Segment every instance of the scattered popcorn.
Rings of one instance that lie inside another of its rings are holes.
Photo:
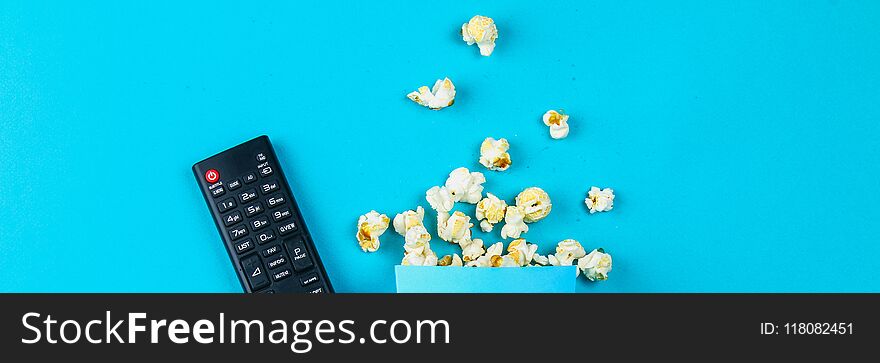
[[[549,196],[545,191],[537,187],[531,187],[522,191],[516,198],[516,205],[524,209],[525,216],[523,220],[527,223],[532,223],[540,220],[544,218],[550,213],[552,206]]]
[[[505,201],[501,200],[491,193],[487,193],[486,197],[478,202],[476,208],[476,217],[480,222],[480,227],[483,232],[491,232],[494,225],[500,222],[504,218],[507,205]]]
[[[517,266],[525,266],[531,263],[536,254],[538,247],[536,244],[530,244],[524,239],[516,239],[511,241],[507,249],[508,253],[507,257],[511,257]]]
[[[556,254],[547,256],[549,264],[555,266],[568,266],[572,265],[574,260],[585,256],[586,252],[582,245],[578,241],[571,239],[567,239],[558,243],[556,250]]]
[[[588,255],[579,259],[577,263],[578,272],[583,272],[586,278],[592,281],[603,280],[607,280],[607,274],[612,270],[612,262],[611,255],[604,252],[602,248],[592,250]]]
[[[451,193],[449,191],[446,186],[440,187],[434,186],[426,192],[426,199],[432,208],[439,213],[448,213],[453,208],[454,204]]]
[[[356,235],[359,244],[364,252],[373,252],[377,251],[380,245],[379,237],[387,230],[390,220],[386,215],[377,213],[374,209],[368,213],[359,217],[358,224],[358,231]]]
[[[519,238],[521,234],[527,232],[529,228],[524,222],[525,213],[524,208],[517,206],[507,206],[505,217],[505,224],[502,228],[500,233],[502,238]]]
[[[588,193],[588,197],[585,199],[585,203],[590,210],[590,213],[609,211],[613,209],[613,202],[614,198],[613,189],[609,188],[601,189],[601,191],[598,187],[592,186]]]
[[[490,170],[501,171],[507,170],[511,164],[510,156],[508,152],[509,148],[509,143],[504,137],[497,140],[491,137],[487,137],[482,143],[480,149],[480,157],[479,162],[484,166]]]
[[[501,265],[501,254],[503,247],[503,242],[497,242],[491,246],[487,249],[485,254],[467,263],[467,266],[472,267],[497,267]],[[493,259],[495,261],[493,264]]]
[[[447,77],[442,80],[437,80],[432,89],[429,90],[427,86],[420,86],[417,91],[412,92],[407,95],[408,98],[417,103],[433,110],[438,110],[453,105],[456,93],[454,85]]]
[[[482,197],[483,186],[481,185],[487,181],[481,172],[470,172],[467,168],[461,167],[454,170],[450,173],[445,185],[452,197],[452,202],[464,202],[472,204],[476,204]]]
[[[569,115],[553,110],[548,110],[543,116],[543,121],[545,125],[549,126],[550,134],[553,139],[561,139],[567,137],[569,133],[569,126],[567,122],[569,118]]]
[[[459,245],[462,249],[463,261],[468,262],[474,260],[485,253],[484,245],[482,239],[474,239],[466,238],[459,241]]]
[[[405,252],[401,265],[426,266],[436,266],[438,262],[436,254],[431,250],[430,245],[431,236],[423,225],[416,225],[406,231],[404,248]]]
[[[416,210],[409,210],[399,214],[397,214],[393,220],[393,226],[396,232],[402,236],[405,236],[407,231],[414,226],[423,226],[424,210],[421,206],[418,206]]]
[[[498,35],[497,28],[492,18],[477,15],[471,18],[469,22],[462,25],[461,32],[462,38],[469,45],[477,44],[479,48],[481,55],[486,56],[490,56],[494,49],[496,40]]]
[[[438,261],[437,266],[450,266],[459,267],[463,266],[463,262],[461,258],[457,253],[452,255],[447,255]]]
[[[470,217],[460,211],[456,211],[450,216],[443,218],[442,225],[440,222],[441,218],[441,214],[438,214],[438,236],[445,241],[454,243],[458,243],[464,239],[470,239],[471,235],[471,231],[470,229],[473,225],[470,221]]]

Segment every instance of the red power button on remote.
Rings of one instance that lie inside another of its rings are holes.
[[[219,179],[219,173],[218,171],[214,169],[209,169],[205,174],[205,179],[210,183],[214,183],[218,181]]]

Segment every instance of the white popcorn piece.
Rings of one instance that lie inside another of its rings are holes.
[[[364,252],[373,252],[377,251],[380,245],[379,237],[387,230],[390,220],[385,214],[380,214],[374,210],[373,210],[368,213],[359,217],[358,224],[358,231],[356,235],[359,244]]]
[[[416,225],[406,231],[404,249],[405,251],[403,260],[401,262],[402,265],[422,266],[432,266],[437,265],[438,261],[436,254],[431,250],[430,245],[431,236],[423,225]]]
[[[603,280],[607,280],[608,274],[612,268],[612,260],[611,255],[606,253],[602,248],[592,250],[588,255],[579,259],[577,263],[578,272],[582,272],[588,280],[592,281]]]
[[[486,56],[490,56],[495,47],[495,41],[498,36],[498,31],[493,19],[485,16],[477,15],[468,20],[470,21],[463,24],[461,30],[461,34],[464,41],[469,45],[477,44],[479,48],[481,55]]]
[[[467,168],[461,167],[450,172],[449,176],[445,183],[445,185],[452,197],[452,202],[465,202],[471,204],[475,204],[481,200],[484,187],[481,185],[487,181],[481,172],[470,172]]]
[[[419,87],[417,91],[412,92],[407,95],[408,98],[417,103],[433,110],[438,110],[453,105],[456,93],[455,87],[449,78],[444,78],[444,79],[436,81],[432,89],[430,89],[426,86]]]
[[[485,254],[467,263],[467,266],[472,267],[497,267],[501,265],[501,255],[503,248],[503,242],[497,242],[491,246],[487,249]]]
[[[436,186],[429,189],[426,193],[426,199],[431,207],[433,209],[439,213],[448,213],[454,206],[453,198],[447,187],[440,187]]]
[[[525,212],[524,208],[517,206],[508,206],[505,215],[505,224],[502,228],[500,233],[502,238],[519,238],[521,234],[527,232],[530,228],[524,223]]]
[[[480,220],[480,227],[483,232],[491,232],[494,225],[500,222],[504,218],[507,205],[505,201],[501,200],[491,193],[487,193],[485,198],[484,198],[477,203],[475,212],[477,220]]]
[[[538,247],[536,244],[530,244],[524,239],[516,239],[511,241],[507,249],[508,253],[509,254],[503,257],[510,257],[515,262],[516,266],[525,266],[531,263],[536,254]]]
[[[459,246],[461,247],[463,259],[466,263],[476,259],[485,253],[484,244],[481,239],[474,239],[466,238],[459,241]]]
[[[452,255],[447,255],[438,261],[437,266],[446,266],[461,267],[463,266],[463,262],[461,258],[457,253]]]
[[[491,137],[487,137],[482,143],[480,149],[480,157],[479,162],[489,170],[502,171],[507,170],[511,164],[511,160],[508,151],[510,146],[508,142],[504,137],[497,140]]]
[[[516,198],[516,205],[524,210],[525,214],[524,219],[525,223],[531,223],[536,222],[546,217],[551,212],[552,206],[549,196],[543,189],[536,187],[531,187],[522,191]]]
[[[561,139],[567,137],[569,133],[569,127],[568,123],[569,115],[565,114],[560,111],[552,110],[548,110],[543,116],[543,121],[545,125],[549,127],[550,134],[553,139]]]
[[[547,256],[546,256],[535,254],[532,260],[536,263],[534,264],[541,266],[545,266],[549,265],[549,260]]]
[[[558,243],[555,254],[547,256],[549,264],[555,266],[571,266],[574,260],[585,256],[586,252],[582,245],[577,241],[573,239],[567,239]]]
[[[594,186],[589,191],[585,203],[590,210],[590,213],[609,211],[613,209],[613,202],[615,197],[613,193],[613,189],[609,188],[600,189]]]
[[[444,218],[441,225],[441,214],[438,214],[438,236],[445,241],[454,243],[458,243],[462,240],[471,238],[471,232],[470,228],[474,225],[470,221],[470,217],[460,211],[456,211],[450,216]]]
[[[405,253],[400,265],[409,266],[436,266],[438,262],[437,254],[429,248],[426,248],[420,252],[422,253],[411,252],[413,253]]]
[[[397,214],[393,220],[393,226],[395,231],[402,236],[405,236],[407,231],[414,226],[423,226],[424,214],[425,216],[424,209],[419,205],[416,210],[410,210]]]

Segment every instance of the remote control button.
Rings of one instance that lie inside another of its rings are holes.
[[[262,245],[275,239],[276,237],[273,231],[271,229],[261,233],[257,236],[257,239],[258,243]]]
[[[301,286],[305,286],[313,283],[317,281],[318,281],[318,277],[316,273],[311,273],[307,275],[300,278]]]
[[[290,233],[295,231],[296,229],[294,222],[290,222],[278,227],[279,233],[282,237],[283,236]]]
[[[249,233],[248,232],[247,228],[243,225],[235,227],[231,228],[233,229],[228,230],[228,232],[230,236],[233,241],[241,238],[247,235]]]
[[[261,177],[266,177],[270,176],[273,172],[274,171],[271,166],[266,166],[264,167],[263,167],[259,170]]]
[[[214,169],[209,169],[205,174],[205,178],[207,182],[211,183],[215,183],[220,179],[220,175],[218,171]]]
[[[269,208],[273,208],[277,206],[279,206],[285,203],[286,201],[285,197],[282,195],[275,195],[277,196],[270,197],[266,200],[267,204],[268,204]]]
[[[281,266],[287,262],[287,260],[284,255],[279,255],[279,256],[272,260],[267,263],[267,265],[269,269],[273,269],[277,268]]]
[[[231,191],[235,191],[234,190],[239,188],[242,184],[241,180],[237,179],[235,179],[227,184],[227,188]]]
[[[310,292],[310,293],[315,294],[323,293],[324,292],[323,287],[320,287],[311,291]]]
[[[256,160],[259,162],[263,162],[267,160],[267,158],[264,153],[258,153],[256,156]]]
[[[283,270],[273,274],[273,280],[277,282],[292,275],[292,272],[288,269],[284,269],[286,270]]]
[[[281,251],[281,247],[280,245],[276,245],[262,251],[262,255],[265,257],[268,257],[273,255]]]
[[[236,251],[239,255],[240,254],[244,253],[250,250],[254,247],[253,241],[250,239],[248,239],[244,241],[235,245]]]
[[[278,182],[273,180],[273,181],[268,182],[261,185],[260,188],[263,194],[265,195],[275,191],[278,190],[279,186]]]
[[[250,222],[251,227],[253,231],[257,231],[267,226],[269,223],[268,217],[264,216],[260,217],[258,217]]]
[[[218,186],[211,190],[211,193],[214,198],[216,198],[225,194],[225,188],[222,186]]]
[[[242,260],[241,263],[243,270],[252,290],[257,290],[262,288],[268,286],[270,282],[262,268],[259,256],[253,255]]]
[[[246,215],[247,217],[251,217],[262,212],[263,208],[262,203],[258,202],[253,204],[246,207],[245,209]]]
[[[227,227],[237,223],[241,222],[243,219],[240,212],[236,211],[224,217],[224,223]]]
[[[274,212],[273,211],[272,217],[273,215],[273,220],[276,222],[283,220],[291,216],[292,214],[290,210],[291,209],[284,209],[282,210],[278,210]]]
[[[243,179],[245,184],[249,184],[255,182],[257,179],[257,177],[255,173],[248,173]]]
[[[236,203],[234,199],[230,198],[225,200],[218,203],[217,202],[217,207],[220,213],[223,213],[230,209],[236,207]]]
[[[246,191],[242,192],[238,195],[239,199],[242,203],[245,203],[254,199],[258,196],[255,189],[251,189]]]
[[[286,246],[290,256],[292,256],[292,263],[295,271],[302,271],[312,267],[313,265],[310,257],[307,252],[304,244],[301,238],[286,241]]]

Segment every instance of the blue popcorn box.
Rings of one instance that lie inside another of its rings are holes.
[[[419,266],[405,266],[399,265],[395,267],[397,293],[403,293],[575,293],[576,271],[576,266],[553,266],[509,268],[451,267]]]

